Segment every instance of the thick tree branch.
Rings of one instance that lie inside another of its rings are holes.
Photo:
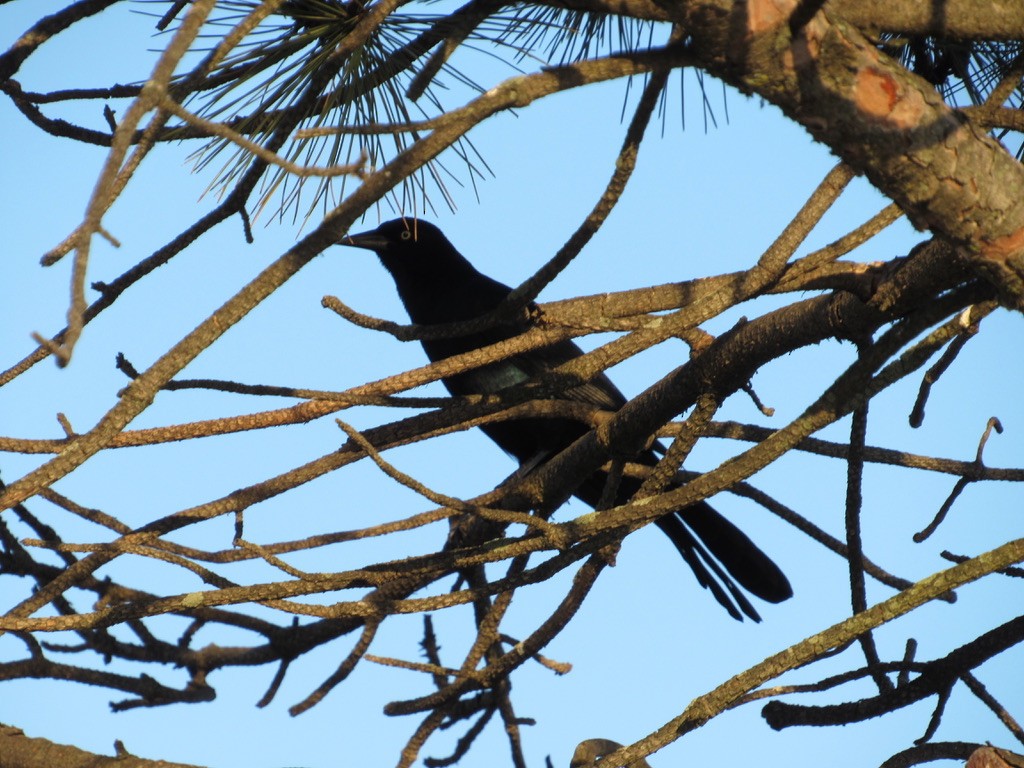
[[[736,4],[722,0],[704,0],[663,6],[673,20],[689,32],[700,66],[746,93],[755,93],[775,104],[901,206],[916,226],[930,229],[964,246],[975,268],[993,282],[1005,304],[1024,308],[1024,193],[1024,169],[1001,145],[944,102],[933,86],[878,50],[854,25],[827,6],[792,37],[787,19],[797,6],[796,0],[755,0]]]
[[[943,0],[940,4],[927,0],[906,0],[896,3],[879,0],[830,0],[825,6],[828,12],[844,18],[867,34],[886,32],[905,35],[934,35],[965,40],[1019,40],[1024,38],[1024,15],[1015,3],[986,0]],[[544,0],[543,5],[580,11],[612,14],[653,21],[678,21],[676,11],[655,0]]]

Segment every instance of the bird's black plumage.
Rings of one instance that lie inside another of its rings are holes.
[[[498,306],[512,289],[479,272],[460,254],[437,227],[426,222],[397,219],[383,224],[374,230],[344,238],[339,244],[374,250],[395,281],[401,299],[414,323],[426,325],[464,321],[480,317]],[[792,596],[790,584],[777,565],[741,531],[703,501],[661,517],[656,522],[692,568],[698,580],[738,620],[744,614],[758,621],[759,615],[739,587],[769,602],[780,602]],[[445,386],[455,395],[491,393],[533,378],[583,353],[572,341],[563,341],[444,379]],[[588,431],[585,425],[573,419],[511,419],[481,427],[486,434],[523,465],[534,466],[561,451]],[[423,340],[422,345],[432,362],[514,337],[530,327],[525,318],[454,338]],[[620,390],[603,374],[584,384],[566,390],[558,396],[617,411],[626,401]],[[607,476],[599,470],[581,484],[573,494],[593,507],[599,502]],[[640,480],[625,475],[620,482],[616,502],[623,505],[639,488]],[[656,455],[648,450],[635,459],[650,466],[656,463]]]

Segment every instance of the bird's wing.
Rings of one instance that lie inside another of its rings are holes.
[[[524,379],[540,377],[561,365],[581,356],[583,352],[573,341],[565,340],[524,354],[515,356],[508,361],[525,374]],[[605,410],[616,411],[626,403],[625,397],[606,375],[602,373],[587,382],[568,386],[559,396],[563,398],[575,400],[594,405]]]

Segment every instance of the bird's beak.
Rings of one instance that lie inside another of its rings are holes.
[[[388,240],[374,229],[366,232],[343,236],[338,242],[339,245],[357,247],[377,251],[384,250],[388,244]]]

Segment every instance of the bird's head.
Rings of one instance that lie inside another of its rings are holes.
[[[434,225],[426,221],[402,218],[385,222],[373,230],[344,236],[338,244],[374,250],[389,269],[402,263],[428,258],[433,254],[453,248],[441,231]]]
[[[421,323],[449,322],[473,318],[496,306],[509,291],[507,287],[478,272],[456,249],[436,226],[421,220],[396,219],[382,224],[373,230],[343,237],[337,244],[373,250],[395,282],[399,295],[414,322]]]

